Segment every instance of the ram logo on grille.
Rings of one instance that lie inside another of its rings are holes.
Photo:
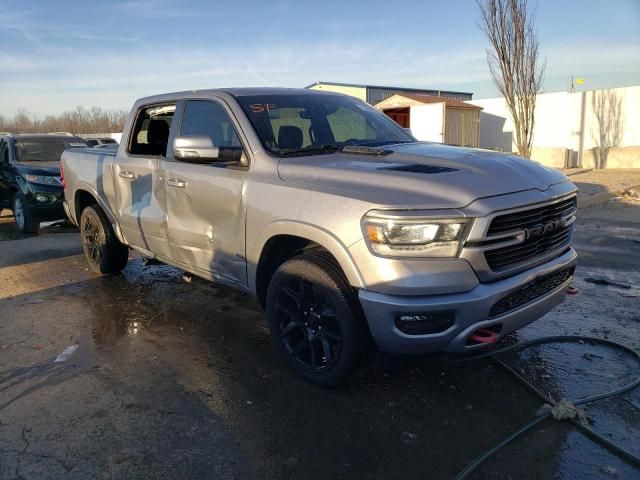
[[[555,233],[566,227],[567,221],[561,218],[547,222],[543,224],[537,225],[533,227],[525,229],[525,240],[536,239],[546,235]]]

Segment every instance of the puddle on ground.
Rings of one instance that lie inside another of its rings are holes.
[[[256,478],[451,478],[474,458],[533,417],[541,402],[490,360],[457,364],[426,361],[402,375],[387,376],[376,364],[364,372],[349,388],[325,391],[308,385],[291,375],[272,348],[261,310],[255,303],[239,293],[195,278],[190,284],[183,281],[181,271],[164,265],[145,266],[135,257],[121,275],[93,279],[38,293],[44,304],[19,303],[30,312],[45,312],[52,302],[64,302],[65,312],[84,319],[89,332],[72,358],[75,363],[91,362],[88,368],[105,383],[119,389],[124,375],[135,375],[135,382],[127,377],[129,395],[147,398],[149,392],[159,390],[158,403],[178,403],[173,384],[198,397],[224,424],[250,464]],[[504,359],[554,398],[590,395],[623,383],[634,365],[624,356],[606,347],[562,344],[531,348]],[[624,479],[627,470],[590,441],[575,440],[575,429],[549,421],[515,443],[507,465],[499,458],[488,462],[479,472],[486,478],[549,478],[574,478],[573,471],[593,471],[593,464],[579,459],[593,451],[598,452],[596,478],[610,478],[598,469],[611,465]],[[638,438],[638,420],[632,406],[611,402],[589,410],[597,429],[624,443]],[[185,463],[200,450],[196,441],[184,455]],[[173,415],[181,419],[186,414],[175,408]],[[153,411],[154,403],[148,398],[145,408]]]
[[[627,352],[603,345],[576,341],[576,343],[555,343],[527,348],[515,353],[510,352],[499,357],[546,395],[557,401],[564,398],[574,401],[589,396],[613,390],[629,383],[640,373],[640,366],[637,359]]]
[[[275,356],[258,307],[237,292],[195,279],[191,284],[183,282],[180,271],[164,266],[141,267],[137,262],[119,278],[104,279],[100,293],[86,300],[95,308],[93,337],[98,348],[137,338],[161,348],[164,353],[175,335],[187,337],[184,354],[190,355],[189,343],[206,343],[208,350],[206,366],[216,388],[204,388],[210,404],[229,424],[251,451],[262,452],[254,467],[261,473],[286,471],[295,462],[295,471],[310,473],[318,468],[318,455],[335,458],[323,471],[337,478],[380,472],[401,472],[404,478],[419,478],[425,471],[425,461],[444,455],[443,447],[460,456],[443,467],[452,474],[464,465],[458,458],[470,459],[531,418],[541,403],[488,361],[472,365],[454,365],[425,362],[403,375],[388,377],[376,368],[365,373],[346,391],[334,392],[314,389],[292,377]],[[544,392],[556,398],[579,398],[615,388],[626,382],[637,366],[629,356],[609,348],[589,345],[552,344],[505,356],[505,360]],[[522,462],[522,474],[536,467],[541,472],[561,468],[570,449],[572,462],[581,457],[576,450],[589,451],[600,447],[589,442],[576,441],[574,430],[561,428],[537,446],[527,435],[520,440],[530,452],[545,453],[549,460],[538,467]],[[618,413],[610,401],[606,408],[588,409],[602,433],[622,432],[618,440],[626,444],[638,434],[636,417]],[[623,473],[627,471],[606,451],[599,460]],[[548,432],[560,427],[551,421],[542,428]],[[373,465],[363,463],[363,458],[377,457]],[[420,449],[434,449],[431,454],[419,453]],[[279,437],[281,431],[289,432],[286,440]],[[309,441],[308,435],[319,440],[321,445]],[[459,435],[464,435],[466,440],[457,446]],[[491,462],[480,471],[491,472]],[[292,452],[284,459],[282,451]],[[246,372],[237,378],[236,371]]]

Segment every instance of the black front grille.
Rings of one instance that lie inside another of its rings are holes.
[[[493,271],[498,273],[507,269],[512,266],[523,262],[527,262],[547,253],[562,250],[570,244],[572,228],[570,225],[559,228],[553,228],[546,233],[540,232],[532,238],[528,238],[524,242],[509,246],[485,251],[485,258],[488,265]],[[502,215],[493,219],[488,231],[488,237],[508,231],[538,229],[554,221],[572,216],[576,213],[576,197],[574,196],[558,202],[519,212]]]
[[[572,277],[575,269],[573,266],[557,272],[537,279],[511,294],[503,298],[494,304],[490,311],[489,318],[493,318],[504,314],[514,310],[545,295],[559,286]]]
[[[553,234],[530,240],[514,245],[486,251],[485,256],[488,266],[495,272],[499,272],[521,262],[529,261],[542,254],[556,250],[569,245],[571,237],[571,226],[568,226]]]
[[[571,197],[558,202],[531,209],[499,216],[493,219],[487,234],[489,236],[498,234],[513,230],[531,228],[559,218],[570,216],[576,212],[576,196]]]

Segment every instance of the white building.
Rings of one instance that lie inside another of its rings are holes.
[[[592,168],[640,168],[640,86],[570,93],[561,92],[537,95],[532,158],[544,164],[558,168],[577,166]],[[483,107],[480,117],[480,147],[503,151],[516,151],[514,127],[504,99],[500,97],[473,101],[477,105]]]
[[[395,94],[374,106],[383,112],[403,127],[410,128],[413,135],[418,140],[438,142],[452,145],[477,148],[479,144],[479,135],[480,113],[482,108],[467,102],[455,99],[418,94]]]

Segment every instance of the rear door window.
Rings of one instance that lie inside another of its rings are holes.
[[[136,155],[161,156],[166,156],[169,135],[173,117],[176,107],[175,103],[167,104],[144,107],[139,111],[131,138],[129,149],[129,153]]]

